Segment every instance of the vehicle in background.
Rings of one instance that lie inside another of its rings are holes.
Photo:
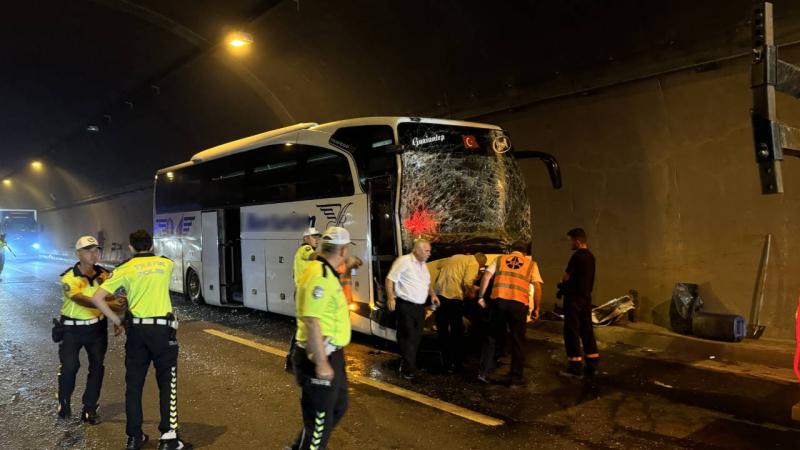
[[[20,256],[27,255],[38,255],[41,249],[37,210],[19,209],[0,209],[0,233],[4,233],[9,246],[13,249],[14,253]]]

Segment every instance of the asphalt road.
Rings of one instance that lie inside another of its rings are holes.
[[[786,407],[799,400],[800,387],[783,386],[624,355],[608,348],[603,357],[603,376],[592,383],[565,379],[556,374],[563,361],[562,349],[542,341],[528,342],[527,387],[512,388],[498,384],[486,386],[476,383],[474,359],[462,374],[448,375],[436,371],[436,352],[422,355],[429,369],[413,382],[402,380],[394,374],[392,345],[359,335],[346,351],[351,379],[349,411],[331,438],[329,449],[543,449],[800,448],[800,431],[785,419]],[[180,318],[179,409],[182,436],[200,449],[278,449],[290,442],[300,428],[298,389],[284,371],[280,352],[286,349],[292,325],[288,318],[242,309],[227,309],[190,305],[174,295],[175,310]],[[56,260],[8,260],[0,282],[0,449],[124,449],[124,338],[111,337],[101,402],[102,424],[95,426],[56,419],[57,345],[50,340],[50,319],[57,316],[60,305],[58,274],[70,264]],[[157,440],[157,392],[152,372],[144,389],[145,431]],[[86,371],[84,356],[72,409],[79,411]],[[436,343],[430,339],[425,346],[432,348]]]

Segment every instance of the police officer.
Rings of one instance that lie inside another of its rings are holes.
[[[315,251],[319,242],[320,234],[315,227],[310,227],[303,232],[302,243],[296,252],[294,257],[293,276],[295,287],[295,299],[299,288],[299,282],[306,268],[309,266],[310,262],[316,259],[316,255]],[[291,360],[296,342],[296,334],[293,334],[290,344],[290,349],[286,357],[285,366],[286,371],[291,373],[293,369],[293,365]]]
[[[487,307],[484,297],[490,281],[494,277],[493,287],[490,296],[491,302],[490,329],[482,349],[480,369],[478,379],[482,382],[486,382],[489,371],[493,369],[495,364],[496,341],[500,335],[505,334],[508,328],[511,332],[511,369],[507,381],[510,385],[520,385],[525,383],[523,376],[525,327],[528,319],[537,320],[539,315],[543,281],[539,272],[537,263],[517,250],[508,254],[497,257],[494,263],[487,268],[483,276],[479,293],[479,303],[481,307]],[[534,289],[532,303],[530,297],[531,284]]]
[[[164,257],[155,256],[152,252],[153,242],[152,237],[146,230],[137,230],[129,236],[130,250],[134,253],[133,257],[119,265],[92,298],[92,302],[114,323],[116,335],[123,331],[123,323],[119,317],[105,307],[102,297],[123,287],[127,293],[129,311],[125,318],[124,328],[127,334],[126,351],[126,432],[128,436],[127,449],[138,450],[149,438],[142,430],[142,390],[150,363],[154,363],[160,396],[161,419],[159,427],[161,434],[158,450],[191,449],[192,445],[182,441],[178,435],[177,394],[177,375],[178,343],[176,338],[177,322],[173,314],[169,291],[169,284],[174,262]]]
[[[292,359],[296,380],[301,389],[301,403],[303,427],[291,449],[325,449],[333,429],[345,413],[348,403],[348,386],[345,368],[344,348],[350,341],[351,329],[347,302],[335,268],[347,259],[351,242],[349,232],[342,227],[329,227],[322,236],[318,256],[309,266],[300,279],[296,307],[297,325],[297,346]]]
[[[92,425],[99,423],[98,404],[104,373],[104,359],[108,345],[107,320],[90,300],[100,285],[104,283],[110,274],[107,270],[98,265],[101,249],[93,236],[83,236],[76,242],[75,249],[79,261],[60,275],[63,289],[63,298],[60,321],[63,328],[63,337],[59,344],[59,353],[60,367],[58,375],[58,416],[63,419],[69,418],[71,414],[71,399],[75,386],[77,373],[80,366],[79,355],[81,349],[85,349],[89,364],[87,382],[83,397],[83,409],[81,415],[81,420]],[[124,307],[115,297],[108,295],[100,297],[102,302],[109,301],[109,307],[118,310]]]
[[[295,254],[294,261],[294,270],[293,272],[296,292],[299,287],[299,281],[305,270],[316,257],[315,251],[319,243],[320,238],[320,234],[315,227],[309,227],[303,234],[302,243]]]

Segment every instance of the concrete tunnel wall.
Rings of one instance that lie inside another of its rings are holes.
[[[790,338],[795,304],[800,285],[792,270],[800,265],[798,211],[800,161],[787,160],[783,165],[787,193],[782,196],[761,196],[754,160],[748,110],[750,106],[749,61],[743,58],[708,72],[685,71],[610,88],[589,96],[578,96],[537,104],[524,109],[487,115],[478,120],[501,125],[511,131],[516,148],[550,151],[560,159],[564,174],[564,188],[558,192],[551,189],[543,166],[537,161],[523,161],[522,166],[533,207],[535,253],[545,280],[544,308],[552,307],[555,285],[570,254],[563,233],[573,226],[584,226],[599,263],[594,303],[600,303],[636,288],[641,294],[640,320],[668,324],[668,303],[673,283],[681,281],[700,283],[707,310],[749,315],[766,233],[774,234],[762,318],[768,337]],[[126,242],[127,233],[134,228],[152,226],[151,190],[144,190],[108,201],[42,213],[45,229],[54,231],[54,242],[70,245],[79,234],[104,230],[107,242]],[[788,123],[800,123],[800,107],[789,98],[780,98],[779,117]],[[790,60],[799,52],[791,51],[782,56]]]
[[[766,233],[773,235],[761,321],[768,336],[791,338],[800,279],[793,274],[800,263],[799,239],[800,161],[789,159],[783,165],[787,193],[782,196],[762,196],[754,159],[750,122],[749,60],[743,59],[715,71],[700,73],[688,71],[620,86],[588,97],[575,97],[532,107],[523,111],[488,116],[482,119],[500,124],[510,130],[516,147],[551,151],[559,157],[564,173],[564,187],[560,192],[549,189],[544,170],[537,162],[525,162],[523,167],[533,205],[535,250],[546,284],[545,307],[552,305],[554,287],[569,257],[568,244],[559,240],[571,226],[584,226],[599,263],[594,298],[596,305],[637,288],[641,297],[641,307],[637,314],[640,319],[668,326],[668,306],[674,282],[697,282],[708,311],[740,314],[749,319]],[[800,123],[800,104],[788,97],[779,99],[779,117],[787,123]]]

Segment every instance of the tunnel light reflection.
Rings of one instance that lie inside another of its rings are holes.
[[[39,171],[43,170],[43,166],[42,162],[38,161],[33,161],[31,162],[31,166],[34,170]]]
[[[3,179],[2,182],[3,185],[7,187],[10,187],[12,185],[12,181],[9,179]]]

